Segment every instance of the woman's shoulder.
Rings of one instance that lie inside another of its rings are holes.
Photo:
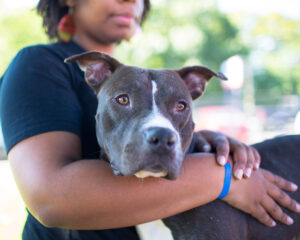
[[[21,58],[26,60],[27,58],[32,61],[37,60],[40,62],[45,61],[58,60],[62,63],[64,62],[59,60],[61,60],[65,59],[65,58],[78,53],[83,52],[83,49],[73,42],[66,43],[60,42],[56,42],[58,43],[40,44],[32,45],[25,47],[19,51],[17,55],[16,54],[16,58]]]
[[[4,76],[16,76],[18,72],[19,74],[18,76],[25,74],[29,76],[36,72],[42,73],[55,74],[56,76],[60,74],[66,74],[66,72],[76,72],[78,71],[75,66],[70,66],[64,63],[64,59],[70,56],[85,51],[73,42],[65,43],[57,42],[59,43],[41,44],[33,45],[25,47],[19,51],[11,62],[4,74]]]
[[[45,45],[33,45],[31,46],[27,46],[20,50],[12,60],[4,73],[3,77],[2,82],[8,82],[5,80],[9,79],[9,82],[12,82],[12,79],[25,79],[24,76],[29,76],[33,75],[27,73],[32,73],[32,69],[35,69],[40,72],[45,71],[46,67],[49,71],[55,65],[59,65],[61,61],[58,57],[53,51],[49,50],[49,47]]]
[[[1,85],[7,85],[20,84],[20,82],[33,84],[34,80],[37,84],[41,84],[40,79],[43,79],[43,83],[48,82],[52,84],[56,83],[61,84],[76,84],[82,80],[83,74],[80,70],[77,65],[65,64],[64,59],[76,53],[80,52],[80,48],[72,43],[53,43],[49,44],[41,44],[28,46],[20,50],[11,62],[1,78]]]

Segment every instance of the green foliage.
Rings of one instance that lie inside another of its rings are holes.
[[[122,42],[118,47],[116,53],[117,58],[128,64],[154,68],[180,68],[186,65],[204,65],[219,71],[220,64],[228,58],[234,55],[240,55],[248,59],[254,72],[254,77],[256,97],[264,96],[270,100],[285,94],[300,94],[300,60],[299,56],[300,42],[300,20],[287,19],[277,14],[262,17],[243,15],[237,15],[220,13],[216,7],[216,0],[152,0],[152,10],[149,18],[143,27],[143,33],[135,37],[129,42]],[[2,74],[13,57],[20,49],[28,45],[49,42],[43,30],[41,20],[34,10],[26,10],[8,14],[1,11],[0,5],[0,75]],[[212,80],[205,97],[216,94],[221,92],[219,81]]]
[[[300,60],[299,56],[300,44],[299,40],[300,38],[300,20],[287,19],[277,14],[271,14],[273,15],[266,16],[260,19],[257,23],[256,27],[253,31],[254,36],[261,41],[269,39],[272,47],[265,49],[265,54],[262,56],[263,66],[274,76],[263,81],[257,81],[257,87],[261,90],[266,90],[270,89],[269,82],[276,83],[276,87],[280,90],[280,95],[296,94],[300,95]]]
[[[250,62],[254,77],[256,93],[256,102],[260,104],[269,103],[277,103],[283,95],[300,94],[300,57],[299,59],[300,44],[299,40],[300,36],[299,19],[290,19],[277,14],[271,14],[261,17],[245,15],[236,16],[238,15],[231,16],[238,28],[242,30],[241,34],[245,44],[251,49],[250,56]]]
[[[43,31],[41,19],[36,14],[35,10],[24,10],[18,12],[5,14],[1,11],[0,18],[0,64],[0,75],[2,75],[9,63],[19,50],[24,47],[30,45],[40,43],[44,43],[48,41],[46,36]]]
[[[179,68],[185,65],[194,65],[199,64],[204,65],[219,71],[220,64],[227,58],[235,54],[248,55],[248,49],[242,43],[238,35],[238,30],[231,22],[228,16],[217,11],[215,0],[198,1],[192,0],[167,0],[157,2],[153,1],[153,6],[149,21],[146,22],[143,35],[134,41],[134,44],[129,43],[121,44],[117,52],[119,58],[132,64],[155,68]],[[218,81],[212,81],[209,86],[210,93],[220,91],[220,86]]]

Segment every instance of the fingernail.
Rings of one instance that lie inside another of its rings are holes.
[[[251,168],[247,168],[245,172],[245,175],[249,178],[251,176],[251,172],[252,172]]]
[[[287,224],[290,225],[294,223],[294,222],[292,218],[288,216],[287,219]]]
[[[219,156],[218,159],[219,164],[224,165],[225,165],[226,161],[226,160],[225,156]]]
[[[271,225],[273,227],[275,227],[276,226],[276,222],[274,220]]]
[[[210,151],[210,147],[211,148],[209,144],[205,144],[204,146],[203,144],[203,150],[206,152]]]
[[[255,168],[258,169],[259,169],[259,163],[255,163]]]
[[[297,190],[298,188],[298,186],[296,184],[292,183],[291,186],[293,190]]]
[[[235,172],[235,176],[237,179],[241,179],[243,175],[243,171],[244,170],[240,169]]]

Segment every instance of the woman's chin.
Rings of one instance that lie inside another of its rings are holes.
[[[128,40],[132,37],[134,36],[137,31],[137,28],[117,28],[112,31],[112,29],[106,30],[107,31],[102,31],[100,35],[99,32],[95,32],[92,34],[90,34],[88,38],[90,38],[99,43],[100,44],[108,45],[113,44],[117,44],[121,42],[123,40]]]
[[[141,31],[140,26],[136,24],[134,26],[130,27],[121,27],[117,28],[114,35],[116,39],[118,39],[120,41],[124,40],[128,40],[132,37],[137,33]]]

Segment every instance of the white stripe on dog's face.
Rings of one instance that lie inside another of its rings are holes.
[[[179,137],[177,132],[173,126],[169,119],[168,119],[160,112],[158,107],[155,101],[155,95],[157,91],[157,85],[155,81],[152,81],[152,111],[147,118],[147,120],[145,124],[143,125],[143,129],[146,129],[150,127],[160,127],[169,129],[176,133],[177,137]]]

